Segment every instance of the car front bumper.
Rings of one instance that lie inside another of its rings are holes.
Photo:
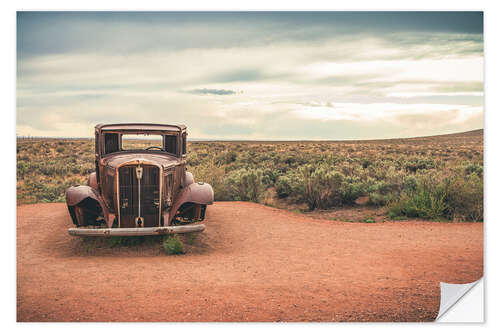
[[[182,233],[202,232],[205,228],[205,224],[194,224],[192,225],[169,226],[159,227],[129,228],[70,228],[68,231],[69,235],[76,236],[98,236],[102,237],[119,236],[136,236],[159,235]]]

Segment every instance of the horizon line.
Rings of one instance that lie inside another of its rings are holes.
[[[481,130],[484,131],[484,128],[479,128],[461,132],[455,132],[421,136],[407,137],[380,138],[358,139],[234,139],[212,138],[194,138],[190,140],[188,136],[188,141],[195,142],[265,142],[314,142],[337,141],[378,141],[385,140],[408,139],[412,139],[432,137],[450,135],[462,134]],[[16,135],[16,140],[21,139],[55,139],[78,140],[89,140],[95,138],[92,136],[85,137],[57,136],[36,136]]]

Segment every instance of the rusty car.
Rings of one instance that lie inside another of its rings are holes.
[[[198,232],[204,231],[205,227],[201,222],[205,219],[206,206],[213,204],[214,194],[211,185],[203,182],[195,182],[192,174],[186,171],[187,141],[187,130],[185,125],[127,123],[125,124],[100,124],[95,126],[95,172],[90,173],[87,185],[72,186],[66,190],[66,202],[74,227],[68,230],[69,234],[75,236],[135,236]]]

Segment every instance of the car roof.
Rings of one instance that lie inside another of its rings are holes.
[[[168,131],[181,131],[186,129],[185,125],[161,124],[139,123],[119,123],[115,124],[99,124],[94,127],[98,130],[118,130],[116,131],[125,130],[130,130],[134,131],[137,130],[139,131],[144,130],[149,131],[147,130]]]

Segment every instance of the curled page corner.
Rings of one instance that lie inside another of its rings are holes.
[[[451,308],[480,281],[482,280],[482,278],[478,280],[470,283],[464,284],[452,284],[448,283],[440,282],[440,291],[441,295],[439,312],[435,320],[436,321],[440,321],[440,318]]]

